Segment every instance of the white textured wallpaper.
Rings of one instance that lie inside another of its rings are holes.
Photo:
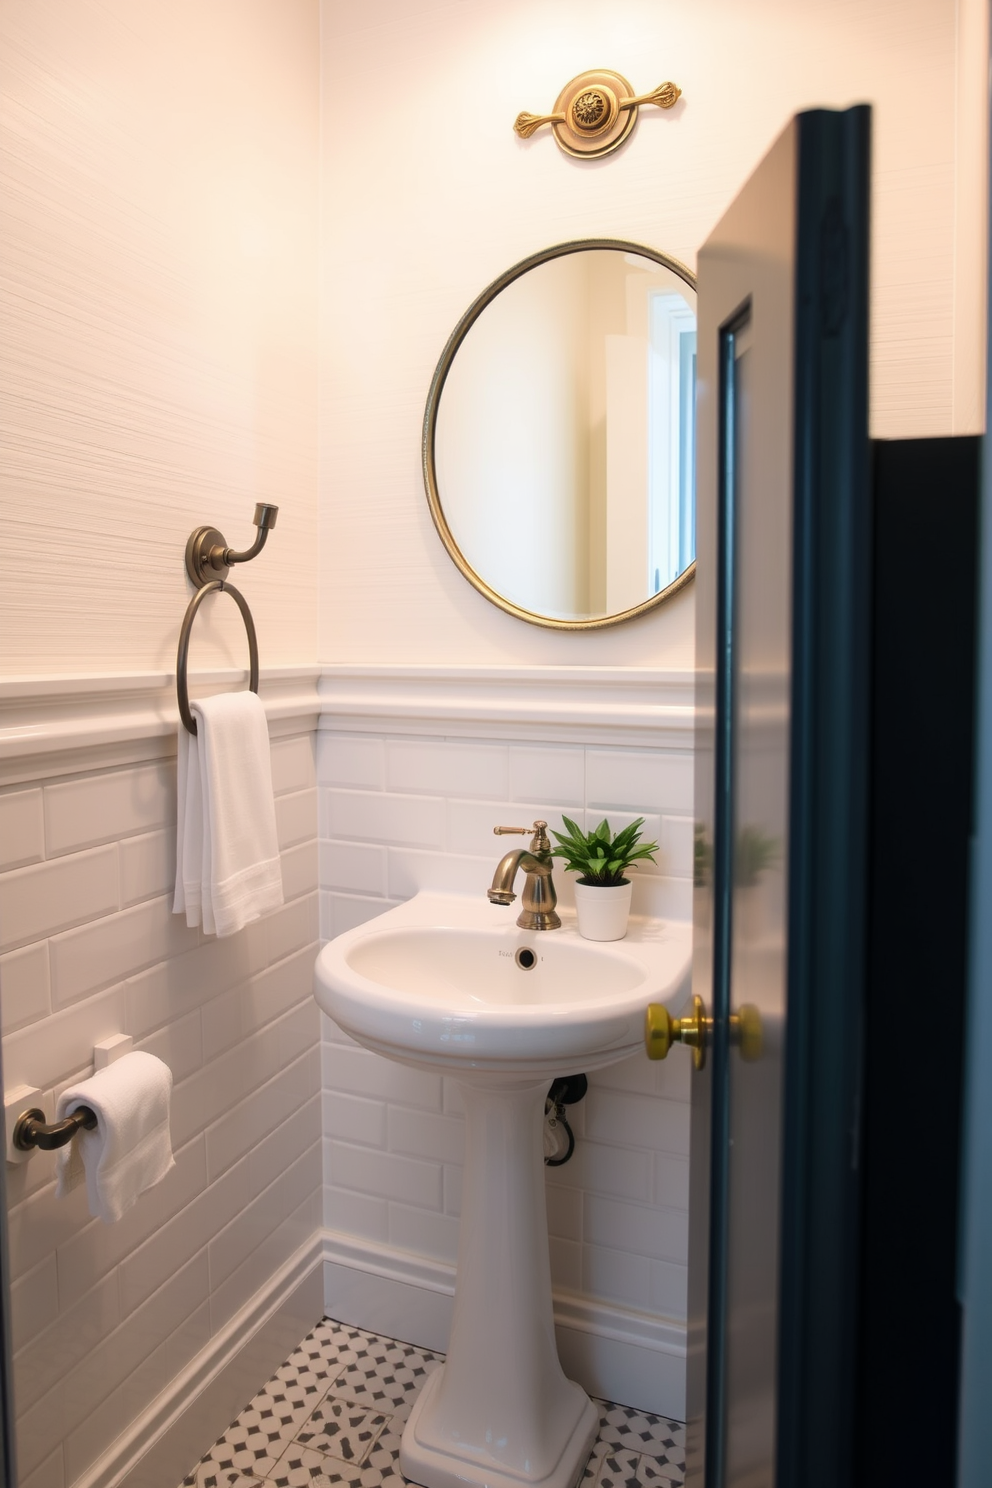
[[[535,629],[498,611],[468,585],[448,559],[431,525],[419,468],[421,421],[430,380],[447,335],[474,297],[508,265],[556,241],[602,235],[635,239],[694,264],[698,247],[792,114],[805,107],[870,102],[875,106],[872,421],[875,435],[895,437],[974,431],[981,404],[982,314],[984,17],[981,0],[553,0],[366,0],[362,5],[322,0],[325,220],[323,247],[322,563],[321,658],[329,662],[403,662],[692,665],[692,590],[652,616],[616,630],[578,636]],[[578,162],[562,155],[546,129],[523,143],[510,128],[518,110],[547,111],[567,79],[594,65],[616,68],[640,91],[671,78],[685,93],[672,112],[644,109],[627,147],[605,160]]]
[[[263,666],[313,659],[317,639],[316,473],[319,24],[317,0],[6,0],[0,10],[0,586],[0,669],[4,674],[171,669],[187,594],[182,551],[193,526],[214,522],[236,549],[249,545],[256,500],[280,505],[278,526],[263,557],[236,577],[255,611]],[[245,641],[235,606],[221,597],[198,621],[191,665],[243,664]]]

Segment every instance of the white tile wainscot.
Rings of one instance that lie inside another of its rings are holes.
[[[49,1115],[61,1087],[89,1071],[94,1042],[120,1031],[167,1062],[175,1075],[172,1127],[177,1169],[113,1227],[88,1218],[84,1190],[55,1202],[52,1153],[7,1171],[19,1461],[22,1488],[63,1488],[125,1482],[134,1487],[178,1481],[192,1451],[204,1450],[321,1312],[321,1133],[318,1017],[310,989],[318,920],[314,730],[318,710],[315,667],[263,673],[287,904],[224,942],[203,936],[171,913],[175,833],[175,680],[168,675],[0,682],[0,996],[5,1084],[39,1086]],[[193,692],[244,685],[243,673],[197,676]]]
[[[643,814],[647,832],[661,844],[657,868],[637,873],[633,910],[682,920],[691,917],[693,691],[689,673],[597,668],[325,668],[322,675],[317,758],[322,939],[362,922],[426,887],[484,894],[501,851],[494,824],[525,825],[540,816],[559,827],[563,812],[589,826],[606,814],[616,826]],[[588,1099],[572,1111],[578,1142],[572,1162],[548,1174],[548,1209],[559,1346],[568,1370],[593,1392],[644,1409],[684,1417],[690,1064],[677,1056],[657,1066],[639,1057],[591,1075]],[[457,1242],[461,1179],[462,1123],[457,1088],[450,1080],[402,1068],[361,1049],[324,1018],[323,1074],[326,1307],[331,1316],[440,1350],[446,1345]],[[569,875],[556,872],[560,903],[572,904]]]

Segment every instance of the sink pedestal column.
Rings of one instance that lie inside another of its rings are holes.
[[[431,1375],[413,1409],[402,1438],[400,1464],[403,1476],[428,1488],[572,1488],[583,1468],[598,1431],[600,1416],[582,1389],[565,1378],[558,1359],[554,1334],[544,1181],[542,1122],[548,1078],[535,1085],[531,1076],[500,1076],[475,1072],[459,1078],[465,1108],[466,1146],[458,1263],[451,1337],[445,1365]]]

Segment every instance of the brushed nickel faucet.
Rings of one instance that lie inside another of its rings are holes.
[[[546,822],[537,820],[532,828],[495,826],[494,835],[518,834],[525,835],[533,831],[533,836],[528,849],[518,849],[506,853],[497,866],[488,895],[490,902],[503,905],[511,904],[517,896],[513,887],[518,868],[523,867],[526,877],[522,898],[522,909],[516,923],[521,928],[538,931],[559,928],[562,922],[556,911],[557,897],[552,877],[553,863]]]

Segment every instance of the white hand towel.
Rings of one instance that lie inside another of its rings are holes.
[[[268,728],[263,705],[254,693],[242,691],[209,697],[191,704],[198,731],[195,737],[179,726],[177,860],[174,913],[186,912],[187,924],[226,937],[284,902],[275,817]]]
[[[169,1125],[172,1073],[162,1061],[145,1052],[132,1052],[61,1093],[57,1105],[58,1121],[84,1105],[98,1116],[95,1130],[82,1129],[67,1146],[57,1150],[56,1195],[63,1198],[85,1178],[91,1215],[109,1223],[119,1220],[143,1192],[160,1182],[174,1166]]]

